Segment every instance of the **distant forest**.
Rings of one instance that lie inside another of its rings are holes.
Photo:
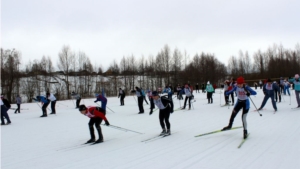
[[[74,53],[69,46],[63,46],[58,56],[58,62],[55,69],[50,57],[42,56],[40,60],[33,60],[21,66],[25,68],[20,70],[21,64],[21,52],[16,49],[5,49],[1,48],[1,91],[9,101],[14,102],[16,94],[21,94],[27,101],[32,102],[31,98],[46,91],[54,92],[59,99],[70,99],[72,91],[79,93],[83,97],[89,97],[94,96],[94,93],[98,93],[105,89],[107,96],[116,96],[120,87],[128,91],[132,89],[136,86],[146,89],[155,90],[166,85],[171,85],[175,87],[179,84],[189,83],[194,87],[196,83],[205,84],[209,81],[219,86],[225,80],[234,77],[243,76],[250,85],[262,79],[271,78],[275,81],[281,77],[287,78],[291,77],[300,72],[300,45],[296,44],[295,49],[286,49],[281,45],[274,44],[265,51],[257,50],[252,57],[246,52],[240,51],[238,56],[231,56],[228,62],[227,66],[219,61],[217,57],[212,54],[206,53],[196,54],[191,58],[186,51],[182,52],[177,49],[171,50],[167,44],[158,52],[156,56],[138,57],[133,55],[129,56],[123,56],[119,63],[114,59],[105,72],[102,67],[93,65],[88,56],[83,52]]]

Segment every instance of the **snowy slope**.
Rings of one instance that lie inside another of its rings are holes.
[[[294,91],[290,105],[290,96],[285,96],[281,103],[277,104],[278,112],[274,115],[270,99],[260,117],[252,104],[247,118],[248,122],[248,130],[251,134],[243,146],[239,150],[237,147],[242,140],[243,129],[233,130],[200,137],[193,137],[196,135],[220,129],[227,125],[233,107],[220,107],[220,98],[219,90],[216,91],[213,104],[207,104],[206,95],[201,93],[194,93],[196,100],[193,110],[175,111],[170,118],[172,135],[161,139],[146,143],[140,141],[153,137],[161,132],[157,110],[149,117],[149,105],[144,104],[145,114],[138,114],[137,104],[133,96],[125,96],[125,106],[119,106],[119,98],[108,98],[107,106],[116,113],[107,110],[107,117],[110,124],[145,133],[141,134],[126,132],[103,126],[102,127],[105,142],[97,145],[78,147],[90,138],[88,127],[89,118],[82,115],[74,107],[74,101],[57,101],[57,115],[50,115],[46,118],[40,118],[41,108],[35,103],[22,104],[21,107],[28,110],[22,110],[20,114],[14,114],[12,109],[8,111],[12,122],[10,126],[1,126],[1,168],[6,169],[37,169],[94,168],[141,168],[162,169],[178,168],[225,169],[298,169],[300,165],[299,157],[300,151],[300,109],[290,109],[296,106]],[[260,106],[263,99],[263,93],[258,89],[258,95],[252,98],[256,106]],[[241,111],[234,121],[234,126],[241,126]],[[80,101],[88,105],[96,105],[92,98]],[[174,99],[175,108],[179,108],[179,101]],[[221,101],[224,105],[224,99],[222,94]]]

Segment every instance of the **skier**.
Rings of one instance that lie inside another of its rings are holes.
[[[51,94],[48,92],[47,91],[46,97],[50,100],[51,104],[51,111],[53,111],[49,114],[56,114],[56,109],[55,108],[56,102],[56,98],[51,92]]]
[[[274,110],[277,111],[277,108],[276,103],[274,99],[274,93],[275,93],[274,91],[278,90],[279,92],[280,93],[281,93],[279,88],[274,83],[273,84],[271,79],[268,79],[266,84],[263,86],[263,90],[264,94],[265,94],[264,99],[259,109],[257,110],[262,110],[262,109],[265,105],[268,99],[271,98],[271,100]]]
[[[182,87],[178,84],[176,91],[177,89],[177,99],[182,100],[183,98],[181,93]]]
[[[172,91],[170,87],[166,86],[162,93],[167,93],[168,95],[168,99],[172,100]]]
[[[106,112],[107,98],[102,95],[103,94],[96,94],[98,93],[95,94],[96,100],[93,102],[95,103],[99,101],[101,102],[101,108],[103,109],[104,113]]]
[[[153,91],[152,94],[153,100],[155,104],[158,108],[159,110],[159,116],[160,124],[162,128],[162,131],[160,135],[170,135],[171,133],[170,128],[171,126],[169,121],[170,113],[173,113],[173,104],[172,100],[168,99],[165,97],[164,96],[162,97],[159,96],[157,91]],[[151,115],[153,113],[153,109],[152,108],[149,114]],[[165,125],[167,127],[167,131],[165,127]]]
[[[18,108],[16,109],[14,113],[16,114],[17,112],[20,113],[20,106],[22,102],[22,100],[20,96],[18,94],[16,98],[16,103]]]
[[[80,95],[76,93],[73,91],[71,95],[72,95],[72,98],[73,96],[76,100],[76,108],[79,108],[79,106],[81,99]]]
[[[196,93],[200,93],[199,90],[199,85],[198,82],[195,86],[196,90]]]
[[[11,122],[9,116],[7,112],[10,108],[11,106],[8,100],[3,97],[5,96],[1,95],[0,103],[1,107],[1,125],[5,125],[4,116],[7,121],[6,125],[7,123],[7,125],[11,124]]]
[[[140,88],[143,99],[146,103],[148,106],[148,102],[147,102],[145,93],[143,89],[141,88]]]
[[[259,83],[260,89],[262,89],[263,83],[260,79]]]
[[[229,105],[229,96],[225,94],[227,93],[225,92],[228,92],[230,82],[227,80],[225,80],[224,83],[224,93],[225,101],[225,105]]]
[[[297,108],[300,108],[300,97],[299,99],[300,91],[300,81],[299,74],[296,74],[294,80],[292,81],[294,85],[293,84],[294,87],[296,98],[298,104]]]
[[[149,89],[147,92],[147,95],[150,102],[150,109],[154,109],[155,107],[153,100],[152,93]]]
[[[236,85],[235,79],[233,78],[232,77],[229,84],[228,91],[229,91],[235,87]],[[234,93],[232,93],[230,94],[231,98],[232,105],[234,105]]]
[[[187,100],[189,100],[189,111],[191,108],[191,103],[192,95],[192,91],[188,84],[186,84],[184,90],[186,97],[185,98],[184,105],[182,109],[182,110],[185,109]]]
[[[51,101],[46,98],[47,97],[41,96],[35,96],[37,97],[32,99],[38,102],[41,102],[43,106],[42,105],[42,109],[43,115],[39,117],[47,117],[47,106],[48,106],[50,102]]]
[[[274,97],[275,101],[276,103],[278,100],[279,104],[281,101],[281,95],[279,89],[279,87],[276,81],[272,82],[277,86],[274,90],[275,94],[275,99]]]
[[[138,101],[139,113],[137,114],[141,114],[144,113],[143,102],[144,98],[143,98],[141,89],[136,86],[135,89],[137,90],[133,90],[130,92],[135,92],[138,99]]]
[[[232,127],[234,119],[240,110],[241,109],[243,109],[242,115],[243,129],[244,127],[243,135],[244,139],[246,139],[248,135],[247,128],[247,123],[246,119],[250,106],[249,98],[247,98],[251,95],[256,95],[256,92],[253,90],[247,85],[245,85],[245,82],[243,77],[239,77],[237,80],[237,86],[236,86],[231,90],[225,93],[228,95],[234,92],[238,93],[237,94],[237,97],[238,99],[235,105],[233,110],[229,121],[229,125],[223,128],[222,130],[230,130]]]
[[[119,88],[119,93],[118,98],[120,98],[120,103],[121,105],[119,106],[124,106],[124,104],[125,92],[126,91],[122,90],[122,88]]]
[[[80,113],[90,118],[89,124],[88,122],[91,137],[92,138],[85,143],[91,143],[95,142],[95,143],[99,143],[103,142],[103,137],[100,125],[103,119],[108,127],[110,125],[106,117],[105,116],[105,110],[99,107],[90,106],[86,107],[85,105],[80,105],[79,108]],[[96,129],[97,129],[99,138],[98,139],[96,142],[95,138],[95,137],[93,125],[95,125]]]
[[[214,90],[213,86],[211,85],[209,81],[208,80],[206,87],[207,94],[208,104],[212,103],[211,104],[213,103],[213,98],[212,97]]]

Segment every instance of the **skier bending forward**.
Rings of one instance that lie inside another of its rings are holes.
[[[102,108],[98,107],[89,106],[87,107],[84,105],[80,105],[79,107],[79,111],[84,115],[89,117],[90,119],[89,124],[88,122],[91,138],[91,139],[86,142],[89,143],[93,143],[91,142],[99,143],[103,142],[103,137],[100,125],[103,119],[105,122],[105,123],[107,126],[110,125],[106,117],[105,116],[105,112]],[[96,142],[95,138],[94,129],[93,127],[94,123],[98,132],[99,138]]]

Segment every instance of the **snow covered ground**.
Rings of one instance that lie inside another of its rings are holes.
[[[71,100],[57,102],[57,115],[50,115],[46,118],[40,118],[41,110],[37,103],[22,104],[21,108],[29,110],[22,110],[20,114],[13,114],[14,110],[8,110],[12,123],[8,126],[1,126],[1,168],[6,169],[61,169],[70,168],[74,169],[89,168],[125,168],[178,169],[188,168],[215,169],[295,169],[300,167],[299,155],[300,151],[300,109],[290,109],[296,106],[294,91],[290,104],[290,96],[283,96],[282,102],[278,104],[278,111],[275,115],[269,99],[261,118],[252,104],[247,118],[248,124],[248,130],[251,134],[248,139],[240,149],[236,148],[242,140],[243,129],[233,130],[200,137],[193,137],[196,135],[220,129],[227,125],[233,107],[220,107],[220,96],[218,89],[213,97],[215,103],[207,104],[206,95],[201,93],[195,93],[194,109],[175,111],[170,118],[172,135],[161,139],[146,143],[141,141],[153,137],[161,132],[157,110],[149,117],[149,105],[144,104],[145,114],[138,114],[137,104],[133,96],[125,96],[125,106],[120,106],[118,97],[108,98],[107,106],[116,113],[107,110],[107,118],[111,124],[144,133],[140,134],[132,132],[126,132],[103,126],[104,143],[90,146],[79,146],[90,138],[88,124],[89,119],[78,112]],[[258,89],[258,95],[252,98],[256,106],[260,106],[263,99],[263,92]],[[235,119],[234,126],[241,126],[241,111]],[[93,98],[83,100],[80,102],[89,105],[96,105]],[[179,108],[179,101],[174,99],[175,108]],[[222,93],[221,101],[224,105],[224,98]]]

